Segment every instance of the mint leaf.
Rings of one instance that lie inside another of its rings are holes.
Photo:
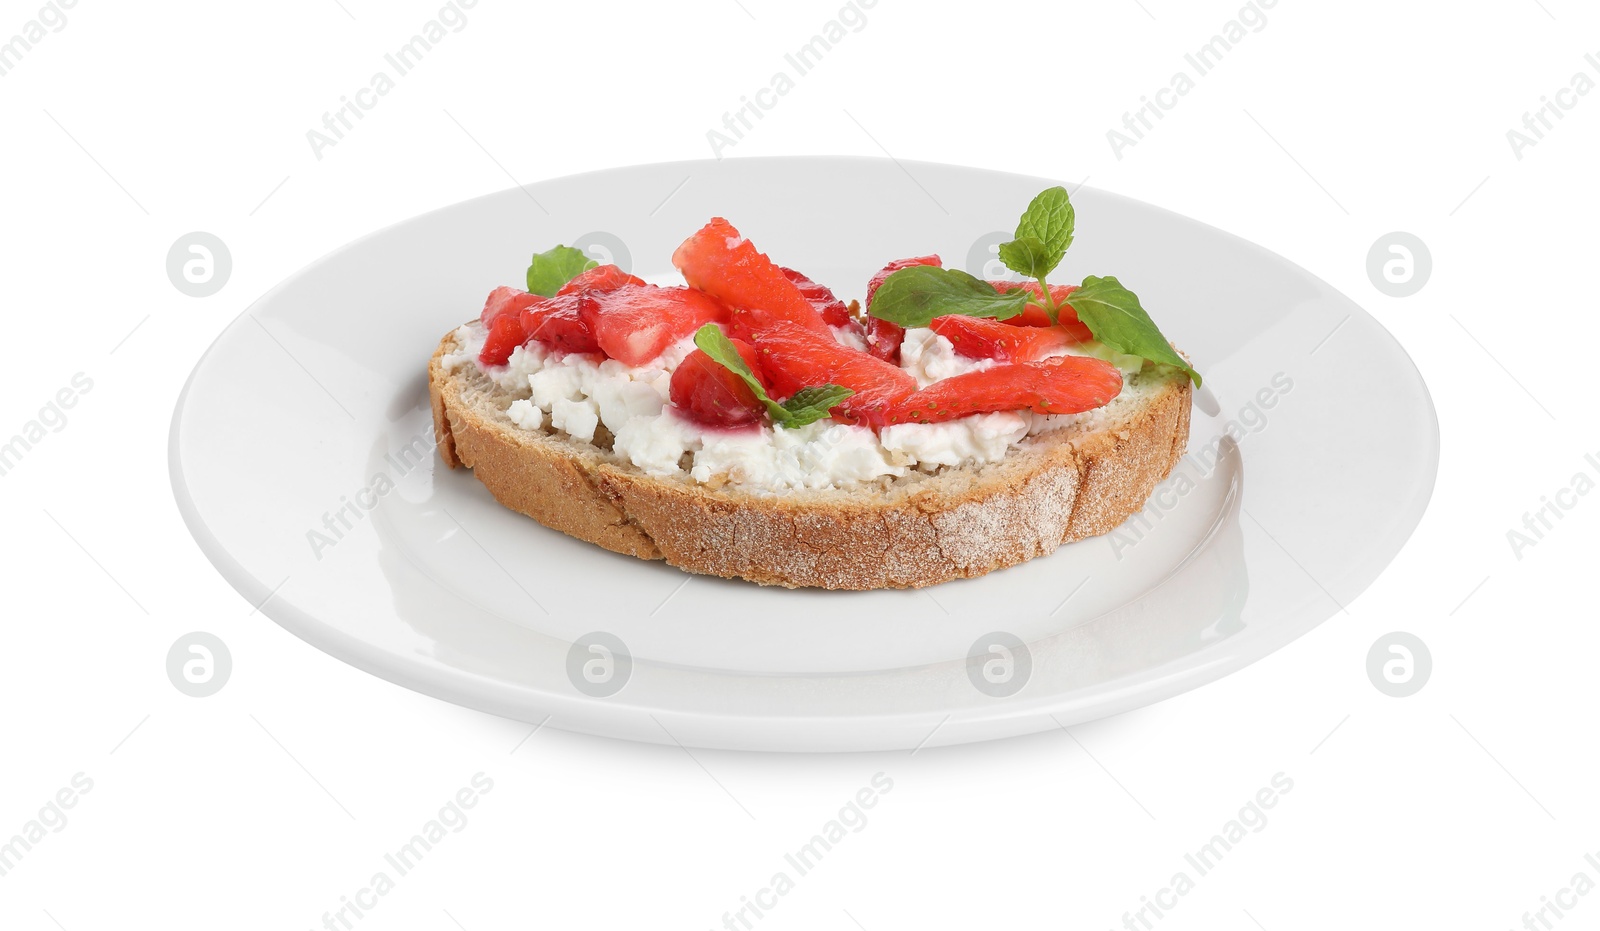
[[[1051,253],[1041,240],[1032,236],[1025,236],[999,245],[998,256],[1006,267],[1028,277],[1042,280],[1057,266],[1063,257],[1061,253]]]
[[[913,266],[896,271],[887,277],[876,292],[869,309],[869,315],[907,328],[928,326],[935,317],[954,314],[1003,319],[1021,314],[1033,295],[1025,291],[999,292],[989,283],[960,270],[927,266]]]
[[[586,270],[596,267],[598,263],[590,259],[581,250],[563,245],[558,245],[547,251],[533,255],[526,275],[528,292],[545,297],[553,297],[562,286]]]
[[[708,323],[696,331],[694,338],[695,345],[715,362],[732,372],[742,380],[762,403],[775,420],[789,413],[767,395],[764,388],[737,349],[717,325]]]
[[[1053,323],[1057,317],[1046,278],[1059,264],[1073,240],[1075,224],[1075,212],[1066,189],[1057,185],[1039,193],[1030,203],[1020,219],[1012,241],[1001,244],[998,251],[1001,261],[1010,269],[1038,281],[1045,306]]]
[[[1121,285],[1117,278],[1088,276],[1065,300],[1098,341],[1119,352],[1140,357],[1161,364],[1174,366],[1186,372],[1198,388],[1202,378],[1171,346],[1142,307],[1137,296]]]
[[[1014,235],[1015,240],[1033,237],[1043,243],[1046,252],[1055,255],[1057,264],[1074,239],[1075,212],[1065,187],[1057,186],[1044,190],[1032,200],[1020,219]],[[1007,265],[1018,271],[1023,270]]]
[[[780,405],[788,414],[788,420],[782,424],[789,429],[804,426],[826,417],[831,409],[847,398],[854,394],[854,390],[835,384],[803,388]]]
[[[834,406],[854,394],[853,390],[834,384],[803,388],[782,404],[773,401],[737,349],[717,325],[708,323],[695,332],[694,341],[697,347],[713,360],[740,378],[764,406],[775,424],[789,428],[798,428],[824,418]]]

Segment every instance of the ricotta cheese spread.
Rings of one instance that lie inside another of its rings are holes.
[[[939,423],[905,423],[874,430],[824,419],[794,430],[770,425],[733,429],[709,428],[678,415],[669,403],[671,372],[695,347],[691,337],[674,344],[653,361],[637,368],[593,355],[553,352],[534,342],[515,349],[505,366],[479,366],[477,360],[487,333],[481,322],[471,322],[456,330],[457,350],[442,357],[448,371],[472,364],[502,389],[517,396],[505,413],[519,428],[537,432],[549,427],[582,442],[592,442],[602,427],[611,434],[613,452],[650,476],[687,478],[707,484],[734,483],[753,490],[827,489],[947,467],[973,466],[998,461],[1030,436],[1095,420],[1137,390],[1130,382],[1144,360],[1110,353],[1093,343],[1062,352],[1103,357],[1124,371],[1123,392],[1107,406],[1077,415],[1041,415],[1029,411],[974,414]],[[905,330],[900,366],[917,380],[919,388],[958,374],[993,367],[995,361],[970,359],[956,354],[950,341],[927,327]],[[841,344],[854,345],[852,332],[838,333]]]

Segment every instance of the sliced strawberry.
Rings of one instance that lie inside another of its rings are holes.
[[[891,406],[916,390],[915,378],[899,368],[869,354],[841,345],[831,336],[788,321],[776,321],[755,331],[752,338],[759,353],[761,367],[776,397],[786,398],[802,388],[832,383],[852,389],[855,393],[836,407],[833,416],[845,422],[882,425]]]
[[[870,354],[898,366],[900,359],[900,349],[905,330],[897,324],[871,317],[870,310],[872,300],[880,286],[893,272],[906,268],[918,266],[942,267],[942,260],[937,254],[891,261],[871,278],[867,288],[865,304],[868,315],[867,324],[867,340]]]
[[[480,364],[492,366],[504,365],[516,348],[527,341],[518,314],[502,313],[489,324],[487,336],[479,357]]]
[[[508,313],[515,320],[522,310],[543,300],[540,296],[510,287],[499,287],[490,292],[480,316],[481,321],[488,327],[501,316]]]
[[[895,423],[947,421],[971,414],[1023,410],[1049,414],[1079,413],[1104,405],[1119,394],[1122,384],[1121,373],[1111,364],[1091,357],[1065,356],[1038,361],[1009,363],[944,379],[903,398],[888,411],[887,422]]]
[[[762,327],[757,326],[757,315],[730,310],[724,329],[725,333],[731,338],[751,343],[754,343],[754,333]]]
[[[1038,360],[1052,353],[1075,345],[1087,338],[1087,328],[1079,324],[1035,327],[1011,326],[1006,322],[960,315],[948,315],[933,319],[931,329],[951,342],[957,354],[970,358],[1013,362]]]
[[[752,314],[751,326],[759,327],[776,320],[784,320],[825,334],[829,332],[822,316],[796,285],[765,255],[760,252],[723,218],[716,217],[682,243],[673,254],[672,261],[690,285],[722,301],[737,315]]]
[[[868,317],[866,327],[868,350],[873,356],[895,365],[900,364],[900,350],[904,337],[905,329],[889,321]]]
[[[720,301],[696,289],[684,287],[660,287],[644,284],[627,284],[610,291],[585,293],[579,311],[599,347],[607,356],[630,366],[642,365],[658,357],[668,346],[690,335],[705,323],[727,320],[728,311]]]
[[[1073,285],[1051,285],[1050,290],[1058,309],[1058,324],[1073,327],[1075,332],[1082,332],[1081,341],[1093,338],[1087,328],[1080,322],[1074,309],[1063,301],[1079,286]],[[1030,302],[1023,313],[1003,321],[1014,326],[1029,326],[1042,327],[1051,325],[1047,311],[1041,303]],[[989,281],[1001,293],[1019,289],[1028,291],[1037,297],[1042,293],[1036,281],[1017,282],[1009,281]]]
[[[829,326],[846,326],[855,322],[851,316],[848,307],[828,288],[814,281],[804,274],[786,267],[778,266],[779,271],[798,288],[800,292]]]
[[[1004,320],[1005,324],[1022,327],[1042,327],[1051,325],[1048,314],[1043,305],[1035,301],[1028,303],[1022,313]],[[1039,291],[1037,282],[989,281],[1001,293],[1019,289],[1028,290],[1037,295]]]
[[[613,290],[626,284],[642,285],[645,281],[625,272],[614,264],[603,264],[583,272],[571,280],[557,292],[557,296],[588,291],[600,291]]]
[[[743,380],[697,348],[674,370],[670,383],[670,399],[690,419],[710,426],[737,427],[761,422],[765,414],[765,407]],[[765,388],[756,349],[748,343],[737,339],[729,340]]]
[[[590,353],[599,351],[600,347],[582,313],[582,306],[593,302],[593,296],[585,294],[567,294],[544,300],[520,313],[520,321],[526,339],[536,340],[549,348],[567,352]]]

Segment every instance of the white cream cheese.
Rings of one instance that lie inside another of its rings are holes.
[[[999,412],[973,415],[938,423],[907,423],[883,427],[877,438],[884,449],[923,468],[995,461],[1003,457],[1029,433],[1029,424],[1020,413]]]
[[[526,399],[519,399],[512,402],[506,412],[509,418],[522,429],[536,432],[542,430],[544,422],[544,412]]]
[[[841,344],[862,352],[868,351],[868,346],[864,333],[858,328],[850,326],[829,326],[836,341]]]
[[[957,354],[951,341],[928,328],[906,329],[901,346],[901,367],[916,378],[919,388],[923,388],[937,381],[971,371],[980,371],[994,366],[996,361],[989,359],[971,359]]]
[[[519,428],[538,431],[547,425],[583,442],[591,442],[602,425],[612,436],[612,452],[648,474],[661,477],[689,477],[700,483],[733,483],[754,490],[819,489],[845,487],[874,479],[998,461],[1028,437],[1099,417],[1105,409],[1074,415],[1040,415],[1025,411],[977,414],[942,422],[891,425],[878,431],[825,419],[795,430],[767,425],[733,429],[708,428],[679,415],[669,403],[671,371],[696,347],[687,337],[644,366],[631,367],[593,355],[552,352],[534,342],[515,350],[505,366],[479,368],[502,389],[520,395],[505,412]],[[959,357],[950,341],[927,328],[911,328],[905,332],[900,365],[923,387],[950,376],[993,367],[994,361]],[[480,323],[468,323],[457,330],[458,349],[441,360],[448,369],[475,363],[487,333]],[[1136,357],[1116,357],[1093,345],[1063,352],[1106,357],[1125,371],[1124,397],[1131,393],[1126,380],[1143,362]],[[853,344],[846,334],[838,334],[842,343]]]
[[[800,428],[765,427],[733,431],[709,431],[702,435],[701,448],[696,454],[690,476],[705,483],[720,475],[735,483],[772,488],[820,488],[837,487],[885,476],[905,475],[907,466],[895,463],[869,428],[847,425],[825,419]]]

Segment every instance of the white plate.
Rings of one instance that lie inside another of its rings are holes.
[[[575,242],[657,281],[671,276],[670,251],[711,215],[725,215],[769,254],[854,298],[884,260],[934,251],[978,274],[1029,198],[1053,181],[958,167],[868,159],[779,158],[657,164],[589,174],[502,192],[418,217],[349,245],[281,283],[226,329],[197,365],[174,413],[170,460],[178,505],[202,548],[235,589],[293,634],[355,666],[419,691],[508,717],[586,732],[697,746],[781,750],[858,750],[950,744],[1032,732],[1128,710],[1184,691],[1240,668],[1300,636],[1359,594],[1393,557],[1423,514],[1435,476],[1439,443],[1433,407],[1420,376],[1395,340],[1349,299],[1283,258],[1190,219],[1090,188],[1076,193],[1079,235],[1056,279],[1117,274],[1201,369],[1189,458],[1123,530],[989,576],[909,592],[795,592],[685,574],[572,540],[498,506],[467,470],[443,470],[433,454],[424,368],[439,337],[478,310],[492,286],[518,283],[531,250]],[[607,698],[580,671],[606,678],[603,655],[572,644],[593,631],[619,637],[631,657],[613,660]],[[1008,671],[993,632],[1016,636]]]

